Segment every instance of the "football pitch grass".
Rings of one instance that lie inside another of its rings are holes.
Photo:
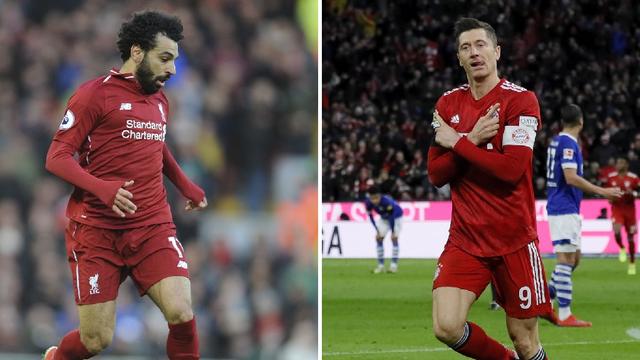
[[[400,272],[393,274],[371,274],[376,260],[324,259],[323,264],[322,343],[323,359],[434,359],[461,359],[466,358],[452,351],[434,338],[431,317],[431,287],[436,261],[400,259]],[[593,328],[561,328],[539,319],[539,333],[546,351],[552,360],[591,359],[640,359],[640,275],[630,276],[626,273],[627,265],[618,262],[617,258],[583,258],[574,276],[574,289],[572,310],[577,317],[593,322]],[[513,349],[506,330],[504,311],[489,311],[490,293],[488,288],[470,310],[469,319],[483,327],[489,335]],[[544,259],[547,276],[555,263],[555,259]]]

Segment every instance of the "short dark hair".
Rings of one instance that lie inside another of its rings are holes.
[[[133,45],[139,45],[142,50],[147,51],[153,49],[156,45],[156,35],[160,33],[177,42],[183,39],[182,33],[183,29],[182,23],[178,17],[169,15],[156,11],[149,11],[135,12],[129,21],[123,23],[118,34],[118,38],[117,45],[121,55],[122,60],[125,61],[129,59],[131,55],[130,50]]]
[[[616,160],[617,160],[621,159],[626,161],[627,163],[631,162],[629,161],[629,157],[626,154],[622,153],[620,153],[616,155]]]
[[[578,125],[580,120],[583,116],[581,108],[575,104],[569,104],[561,109],[562,123],[563,126],[567,126],[572,127]]]
[[[381,194],[381,187],[378,185],[373,185],[368,189],[368,193],[371,195],[376,195]]]
[[[495,47],[497,44],[497,37],[495,29],[488,23],[479,20],[474,18],[461,18],[457,20],[454,26],[454,32],[456,40],[456,52],[460,45],[459,38],[462,33],[468,31],[475,29],[484,29],[488,36],[492,41]]]

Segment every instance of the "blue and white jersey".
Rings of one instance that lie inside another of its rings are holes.
[[[583,177],[583,158],[577,140],[572,136],[566,133],[561,133],[552,139],[548,149],[547,164],[547,192],[548,196],[547,211],[549,215],[578,214],[583,194],[581,190],[573,186],[568,185],[564,176],[563,169],[568,168],[573,168],[577,170],[577,175]]]
[[[369,213],[374,209],[384,220],[393,220],[398,218],[403,215],[403,211],[399,204],[395,201],[391,197],[387,195],[383,195],[378,205],[377,206],[372,203],[369,197],[366,198],[365,201],[366,208]]]

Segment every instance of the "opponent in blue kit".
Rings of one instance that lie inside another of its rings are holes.
[[[369,192],[369,196],[365,200],[366,209],[373,225],[376,230],[377,256],[378,264],[373,272],[377,274],[385,271],[384,262],[384,252],[383,241],[387,233],[391,230],[391,238],[393,246],[391,263],[389,268],[389,272],[394,273],[398,271],[398,262],[399,250],[398,239],[401,229],[403,211],[396,201],[388,195],[382,195],[379,187],[372,187]],[[380,218],[376,221],[373,215],[373,210],[379,214]]]
[[[580,204],[584,192],[600,195],[609,199],[617,199],[623,194],[618,188],[605,188],[592,184],[583,178],[583,159],[577,138],[583,127],[583,118],[581,109],[576,105],[571,104],[562,109],[562,119],[563,131],[552,139],[548,149],[547,164],[547,190],[548,194],[547,211],[551,238],[557,258],[557,262],[549,283],[550,296],[557,298],[558,306],[558,318],[553,320],[558,326],[587,327],[591,326],[590,322],[579,320],[571,312],[570,307],[572,300],[572,274],[580,261],[581,231]]]

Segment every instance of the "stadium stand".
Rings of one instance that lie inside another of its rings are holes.
[[[444,92],[465,83],[464,72],[459,68],[453,36],[453,24],[462,13],[492,23],[497,32],[502,50],[498,73],[512,82],[536,92],[540,103],[544,128],[536,137],[534,166],[536,198],[545,198],[546,149],[549,141],[560,129],[560,108],[566,103],[577,103],[585,112],[585,127],[581,138],[585,160],[585,177],[593,182],[607,176],[614,154],[626,154],[630,159],[632,172],[640,172],[640,132],[637,128],[640,118],[640,4],[622,0],[608,2],[604,8],[591,1],[528,1],[504,0],[480,1],[361,1],[325,0],[323,9],[322,68],[322,202],[360,200],[371,185],[376,182],[395,198],[401,200],[443,200],[449,197],[448,188],[437,189],[428,182],[425,159],[433,134],[429,125],[435,102]]]

